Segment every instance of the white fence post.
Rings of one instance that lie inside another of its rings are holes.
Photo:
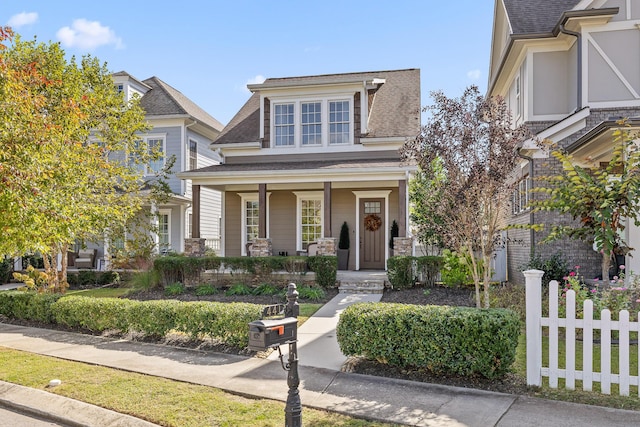
[[[523,272],[525,277],[526,295],[526,334],[527,380],[527,384],[533,386],[542,386],[542,347],[541,343],[542,331],[541,319],[542,315],[542,304],[541,299],[542,277],[545,272],[538,270],[528,270]]]

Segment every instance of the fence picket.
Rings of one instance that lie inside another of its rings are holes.
[[[593,301],[589,300],[584,301],[583,320],[583,375],[582,373],[583,381],[583,390],[588,391],[592,391],[593,373]]]
[[[576,295],[572,289],[565,294],[566,314],[564,318],[559,318],[559,287],[557,281],[550,281],[549,286],[549,317],[542,317],[541,290],[541,279],[543,272],[538,270],[525,271],[526,283],[527,321],[527,385],[541,386],[543,376],[548,376],[550,388],[558,388],[559,378],[565,378],[566,389],[575,389],[575,380],[582,380],[582,388],[586,391],[593,391],[593,382],[599,382],[602,394],[611,394],[611,384],[619,384],[619,395],[629,396],[631,386],[636,386],[640,397],[640,371],[631,372],[631,337],[640,336],[640,314],[632,323],[628,310],[622,310],[617,315],[619,320],[613,321],[611,310],[603,309],[598,320],[592,300],[584,300],[582,318],[578,318],[576,311]],[[548,327],[549,337],[549,346],[548,369],[542,366],[542,327]],[[558,361],[560,329],[564,327],[566,356],[564,369],[560,369]],[[582,334],[582,371],[576,369],[576,329],[580,329]],[[612,342],[613,334],[618,334],[618,372],[612,372]],[[595,330],[600,330],[600,366],[595,368],[593,356]],[[637,356],[640,361],[640,345],[637,345]]]
[[[566,313],[565,336],[565,388],[572,390],[575,390],[575,346],[576,304],[575,291],[570,290],[566,292]]]
[[[626,309],[619,312],[619,394],[622,396],[629,396],[630,377],[629,352],[629,333],[630,329],[629,318],[629,313]]]
[[[601,392],[604,394],[611,394],[611,313],[607,308],[601,311],[601,370],[600,368],[601,376]]]
[[[558,378],[559,374],[558,367],[558,336],[559,332],[558,323],[558,288],[559,286],[557,281],[551,281],[549,284],[550,299],[549,297],[549,378],[549,386],[552,388],[558,388]]]

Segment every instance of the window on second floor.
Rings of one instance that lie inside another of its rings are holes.
[[[530,200],[530,179],[527,175],[519,181],[517,186],[514,190],[512,198],[512,212],[514,215],[530,210],[528,205]]]
[[[149,175],[160,172],[164,168],[165,156],[165,142],[164,137],[148,136],[136,142],[136,149],[147,150],[151,154],[155,153],[158,154],[158,158],[151,161],[147,164],[136,162],[137,155],[134,153],[129,153],[128,157],[130,166],[135,168],[140,171],[144,175]]]
[[[351,100],[339,99],[325,99],[312,100],[298,100],[286,102],[274,102],[272,110],[272,147],[302,147],[338,145],[351,143],[353,139],[353,108]]]
[[[189,140],[189,170],[193,170],[198,168],[197,161],[197,142],[193,140]]]

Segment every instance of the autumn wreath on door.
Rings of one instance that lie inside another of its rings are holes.
[[[377,231],[380,227],[382,222],[381,217],[375,214],[368,214],[364,219],[364,225],[366,230],[369,231],[373,231],[371,232]]]

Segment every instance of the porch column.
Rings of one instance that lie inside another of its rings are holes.
[[[267,199],[266,184],[259,184],[259,219],[258,238],[266,238],[267,228],[266,220],[267,216]]]
[[[331,182],[324,182],[324,210],[323,214],[324,220],[324,237],[332,237],[331,222]]]
[[[401,237],[407,237],[407,226],[406,222],[407,206],[407,180],[399,180],[398,187],[399,194],[398,197],[398,236]]]
[[[192,185],[192,227],[191,238],[200,238],[200,185]]]

